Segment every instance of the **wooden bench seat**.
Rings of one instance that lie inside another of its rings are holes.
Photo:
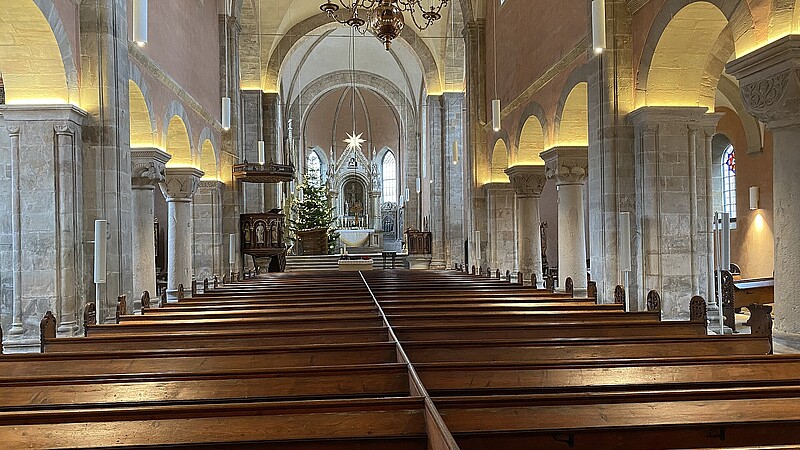
[[[800,382],[800,357],[784,355],[756,356],[748,356],[656,358],[635,358],[574,361],[566,363],[562,361],[482,363],[416,363],[415,367],[428,391],[434,396],[451,395],[484,395],[501,394],[507,390],[529,393],[568,389],[572,392],[617,389],[653,389],[671,386],[678,388],[685,383],[705,383],[707,387],[729,383],[753,386],[759,383],[776,384],[783,382]]]
[[[623,339],[569,340],[559,339],[533,341],[515,340],[500,340],[481,342],[412,342],[403,344],[404,349],[411,360],[417,363],[442,362],[480,362],[497,361],[534,362],[552,360],[573,360],[619,358],[672,357],[687,356],[764,355],[770,353],[770,342],[766,336],[741,335],[743,336],[713,336],[674,338],[663,338],[643,340]]]
[[[706,336],[706,324],[685,322],[656,322],[648,321],[621,321],[585,322],[570,321],[558,322],[545,322],[526,324],[489,324],[479,321],[466,324],[453,324],[437,323],[429,324],[393,325],[394,330],[402,342],[411,341],[479,339],[533,339],[559,337],[640,337],[645,338],[649,337],[685,335]]]
[[[161,308],[147,310],[141,315],[127,315],[120,318],[120,322],[132,322],[156,319],[180,320],[188,318],[201,318],[206,319],[223,318],[270,317],[276,316],[287,317],[319,316],[349,314],[377,315],[377,309],[373,306],[354,307],[304,308],[260,308],[256,306],[249,306],[238,308],[225,308],[221,309],[207,308],[197,310],[190,307]],[[606,304],[600,305],[591,303],[565,304],[553,302],[534,305],[523,305],[505,306],[490,303],[486,304],[446,305],[388,305],[383,307],[386,313],[392,315],[398,315],[411,314],[415,315],[445,313],[456,311],[460,314],[473,313],[477,314],[488,313],[496,314],[505,313],[517,315],[522,314],[531,314],[551,312],[566,312],[570,313],[587,312],[617,312],[624,313],[623,305],[613,304]]]
[[[88,336],[109,336],[133,333],[152,332],[156,333],[169,332],[179,332],[192,333],[196,331],[227,330],[247,330],[298,331],[302,330],[311,331],[318,329],[333,328],[366,327],[383,326],[383,321],[378,317],[351,316],[338,318],[321,317],[313,318],[308,317],[298,318],[266,318],[262,317],[225,319],[226,318],[210,319],[162,320],[154,319],[135,322],[124,322],[118,325],[114,324],[105,324],[88,326]]]
[[[426,449],[424,399],[415,397],[402,398],[317,400],[284,402],[165,405],[61,409],[50,411],[46,409],[0,413],[0,440],[6,448],[26,448],[33,443],[40,447],[57,448],[139,446],[159,447],[168,446],[195,447],[199,444],[211,445],[234,444],[271,448],[279,443],[294,449],[307,449],[316,442],[337,449],[367,448],[383,449],[383,440],[388,440],[395,448]],[[397,447],[403,442],[409,447]]]
[[[206,319],[219,318],[275,317],[296,318],[329,316],[334,317],[341,316],[345,314],[360,315],[365,317],[378,315],[377,310],[374,306],[361,306],[351,307],[308,308],[294,308],[290,307],[278,308],[239,308],[218,310],[214,309],[205,309],[202,313],[192,309],[158,308],[147,310],[141,315],[125,315],[120,318],[120,322],[143,321],[156,319],[179,320],[190,318],[202,318]]]
[[[464,312],[416,313],[409,311],[401,313],[387,314],[392,327],[455,324],[473,324],[477,325],[494,323],[511,325],[512,324],[531,324],[541,322],[549,323],[568,322],[629,322],[633,323],[642,322],[658,323],[660,319],[660,312],[645,312],[627,313],[620,311],[567,311],[563,310],[553,311],[533,311],[529,310],[509,313],[503,312],[496,313]]]
[[[406,364],[382,364],[353,366],[294,368],[277,368],[269,370],[240,369],[201,373],[191,372],[175,373],[119,374],[100,373],[84,375],[58,375],[27,377],[0,377],[0,411],[27,410],[43,407],[91,407],[112,402],[116,405],[142,403],[157,403],[214,400],[260,401],[314,398],[375,397],[409,396],[408,372]]]
[[[122,374],[129,373],[153,373],[179,371],[195,371],[199,372],[240,368],[265,368],[377,364],[397,362],[396,347],[391,341],[353,344],[327,344],[288,346],[274,348],[264,347],[221,349],[139,350],[120,353],[111,352],[95,353],[56,353],[9,355],[0,358],[0,373],[4,376],[28,376],[53,374],[70,375],[83,375],[97,373]]]
[[[138,334],[130,333],[118,336],[96,336],[50,339],[45,341],[45,352],[108,352],[145,349],[157,349],[220,348],[268,346],[281,346],[305,344],[322,344],[382,342],[388,338],[388,331],[384,326],[357,328],[335,328],[299,331],[273,331],[255,330],[244,332],[235,330],[213,331],[196,331],[189,334],[181,332],[171,332],[157,333],[145,332]]]
[[[728,391],[712,388],[690,389],[674,392],[580,394],[556,394],[531,398],[525,396],[435,399],[443,417],[462,450],[497,448],[512,450],[539,448],[609,449],[650,448],[709,448],[789,443],[800,443],[800,385],[772,389],[772,393],[744,388]]]

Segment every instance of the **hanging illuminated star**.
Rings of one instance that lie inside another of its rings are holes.
[[[362,137],[363,133],[356,135],[354,130],[352,135],[348,133],[348,138],[343,141],[348,144],[346,150],[356,149],[360,151],[362,147],[362,143],[366,142]]]

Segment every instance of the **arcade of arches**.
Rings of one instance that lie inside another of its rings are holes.
[[[149,38],[143,47],[130,40],[132,0],[0,0],[0,88],[0,192],[0,320],[6,353],[38,349],[39,320],[48,309],[57,315],[60,337],[79,334],[82,304],[98,297],[101,320],[113,318],[117,295],[164,291],[171,302],[180,284],[254,267],[228,236],[239,236],[239,215],[290,209],[297,183],[305,178],[327,187],[341,236],[361,246],[360,232],[381,235],[381,250],[402,251],[403,230],[413,228],[432,232],[431,269],[460,264],[541,275],[557,268],[559,286],[570,276],[579,292],[595,281],[601,303],[612,301],[615,285],[628,283],[630,310],[643,310],[646,291],[660,291],[666,319],[685,319],[692,294],[714,299],[714,212],[732,214],[731,257],[746,278],[775,277],[775,337],[790,346],[800,344],[800,227],[800,153],[792,147],[800,138],[800,1],[742,0],[605,0],[608,49],[593,52],[590,0],[451,0],[443,18],[424,32],[408,25],[389,51],[376,39],[333,24],[311,0],[198,0],[149,2]],[[233,165],[259,160],[258,141],[265,142],[267,162],[294,166],[295,183],[244,184],[232,176]],[[105,284],[94,284],[94,225],[99,218],[108,222]],[[232,98],[231,128],[222,128],[221,97]],[[501,100],[501,129],[493,131],[491,101]],[[619,239],[624,224],[631,228],[630,242]],[[749,205],[752,187],[758,187],[757,205]],[[631,267],[622,266],[629,245]]]

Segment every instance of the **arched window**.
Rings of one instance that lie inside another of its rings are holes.
[[[321,161],[316,151],[311,151],[307,158],[307,177],[309,184],[319,186],[321,182]]]
[[[736,188],[736,168],[734,146],[728,145],[723,152],[721,164],[722,176],[722,186],[724,209],[725,212],[730,214],[731,222],[735,222],[737,217]]]
[[[383,198],[383,202],[397,202],[397,167],[396,160],[392,152],[388,151],[383,158],[382,167]]]

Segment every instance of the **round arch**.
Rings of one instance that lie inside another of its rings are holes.
[[[540,165],[544,164],[539,155],[546,148],[547,136],[547,124],[546,115],[542,107],[537,103],[533,102],[526,107],[521,116],[517,129],[518,130],[516,138],[517,146],[516,154],[512,159],[512,165]]]
[[[588,146],[588,82],[582,81],[573,86],[567,96],[563,104],[563,108],[556,118],[556,145],[561,146]]]
[[[195,148],[191,142],[191,136],[193,135],[188,115],[182,103],[174,99],[169,105],[165,114],[162,130],[162,141],[167,150],[169,146],[169,136],[170,128],[176,116],[181,119],[181,124],[186,131],[189,153],[189,160],[194,161],[195,157],[194,152]],[[175,161],[174,154],[171,162]]]
[[[721,59],[713,53],[723,47],[733,47],[735,54],[741,55],[758,45],[752,16],[745,1],[737,8],[738,3],[721,0],[669,0],[656,16],[647,38],[637,72],[636,85],[636,107],[649,106],[703,106],[713,109],[713,94],[722,69],[718,64],[711,64],[714,58]],[[720,41],[720,37],[733,41],[731,46]]]
[[[173,115],[166,128],[166,134],[165,138],[166,150],[172,157],[167,164],[168,167],[194,167],[194,160],[192,156],[192,149],[189,136],[189,132],[186,126],[184,119],[179,115]]]
[[[62,22],[51,0],[18,0],[3,4],[3,13],[0,17],[0,34],[15,38],[0,45],[0,70],[3,76],[7,104],[53,104],[78,103],[78,76],[71,45]]]
[[[323,12],[302,21],[292,27],[277,44],[272,51],[262,76],[262,89],[268,92],[278,92],[280,73],[284,63],[293,52],[302,39],[308,35],[335,29],[341,25],[331,21]],[[431,50],[420,36],[410,27],[404,27],[399,39],[410,48],[411,52],[418,59],[425,81],[428,92],[440,92],[443,86],[440,76],[440,69]]]
[[[155,118],[144,94],[137,83],[129,79],[129,96],[130,118],[130,144],[131,148],[144,148],[156,146]]]
[[[219,178],[217,157],[215,147],[210,139],[204,139],[199,147],[200,151],[198,162],[199,169],[204,172],[202,179],[207,180],[216,180]]]
[[[509,159],[507,142],[502,138],[499,137],[494,144],[490,160],[490,182],[495,183],[510,183],[509,179],[505,171],[509,166]]]

